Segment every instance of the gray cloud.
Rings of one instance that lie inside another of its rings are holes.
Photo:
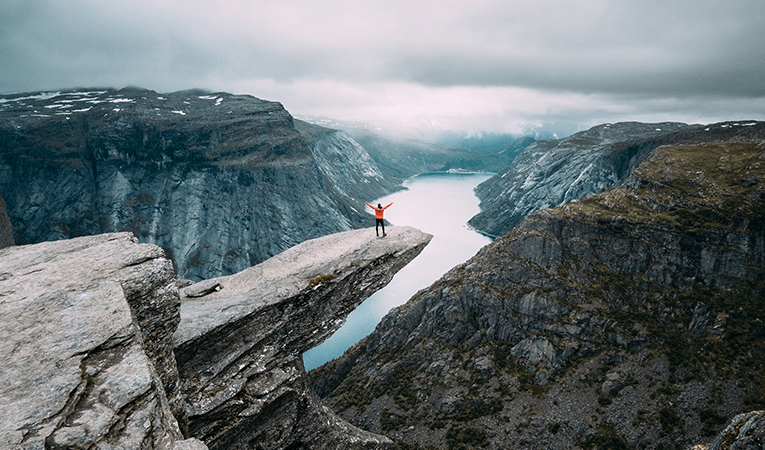
[[[765,118],[765,29],[761,25],[765,4],[762,0],[613,2],[604,0],[490,1],[461,2],[427,1],[362,2],[341,0],[318,2],[247,1],[212,2],[167,0],[131,2],[7,0],[0,3],[0,92],[42,90],[84,86],[142,86],[160,91],[199,88],[243,92],[284,103],[294,114],[340,114],[340,119],[427,122],[448,126],[517,128],[517,123],[564,117],[581,123],[655,117],[659,120],[720,120],[740,113],[749,118]]]

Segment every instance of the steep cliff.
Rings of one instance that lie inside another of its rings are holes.
[[[342,194],[348,197],[356,204],[361,204],[400,189],[399,183],[394,181],[394,177],[385,177],[375,161],[359,143],[352,139],[344,132],[315,125],[299,120],[295,120],[296,129],[307,139],[311,151],[319,166],[326,175],[332,185]]]
[[[10,95],[0,99],[0,195],[4,196],[18,245],[114,231],[132,231],[141,241],[160,245],[174,262],[179,276],[196,280],[236,273],[305,240],[360,227],[370,222],[361,202],[351,197],[363,194],[373,197],[389,192],[392,185],[382,183],[379,170],[361,148],[343,142],[343,150],[332,149],[328,138],[314,143],[295,128],[292,117],[279,103],[264,101],[250,96],[186,91],[164,94],[133,88]],[[365,190],[352,189],[353,184],[365,185]]]
[[[350,422],[400,441],[401,448],[616,448],[686,448],[712,438],[736,413],[765,408],[765,350],[761,344],[765,338],[765,184],[765,143],[733,138],[728,142],[690,146],[664,146],[652,151],[634,173],[631,183],[554,209],[541,210],[385,317],[374,332],[340,358],[310,373],[317,393]],[[732,134],[753,135],[763,124],[740,125]]]
[[[709,125],[687,125],[679,123],[659,123],[649,124],[632,122],[600,125],[561,140],[550,139],[536,142],[530,145],[514,159],[512,164],[476,188],[476,195],[481,201],[481,212],[469,221],[470,225],[485,234],[495,237],[503,235],[535,211],[564,204],[626,183],[634,169],[661,145],[684,144],[728,141],[734,139],[753,140],[762,137],[764,124],[750,121],[721,123]]]
[[[393,449],[390,439],[355,428],[323,406],[306,380],[300,355],[332,334],[359,303],[390,281],[393,275],[421,252],[433,236],[408,227],[392,227],[386,239],[376,239],[371,229],[351,231],[306,241],[260,264],[236,274],[185,286],[180,295],[172,265],[157,245],[141,244],[129,233],[106,234],[0,249],[0,355],[5,363],[0,368],[0,447],[5,449],[92,448],[199,450],[209,448],[250,449],[312,448]]]
[[[178,397],[176,364],[172,352],[172,334],[178,325],[180,304],[171,263],[157,246],[140,244],[126,232],[8,248],[0,250],[0,364],[0,447],[7,449],[80,448],[170,449],[200,449],[205,447],[197,440],[184,441],[172,411],[183,403]]]

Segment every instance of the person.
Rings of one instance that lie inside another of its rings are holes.
[[[367,202],[366,205],[375,210],[376,225],[375,228],[377,237],[379,237],[379,227],[382,226],[383,236],[384,237],[386,236],[383,217],[384,215],[384,210],[391,206],[394,203],[392,202],[383,208],[379,202],[377,208]]]

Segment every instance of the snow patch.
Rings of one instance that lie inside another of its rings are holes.
[[[69,93],[66,95],[75,96],[81,96],[96,95],[100,95],[105,93],[108,91],[90,91],[86,92],[77,92]]]
[[[62,93],[59,91],[57,92],[41,93],[41,94],[24,97],[8,99],[9,98],[0,98],[0,103],[13,102],[30,99],[35,100],[47,100],[55,97],[60,95]]]

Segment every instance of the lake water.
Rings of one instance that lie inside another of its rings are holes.
[[[429,173],[420,175],[406,181],[404,185],[408,190],[398,192],[370,203],[394,204],[385,211],[385,218],[394,226],[411,226],[433,235],[433,239],[420,255],[395,275],[391,283],[370,297],[348,316],[345,324],[332,336],[319,346],[302,354],[306,370],[310,370],[342,355],[346,350],[371,333],[379,322],[392,308],[404,304],[418,291],[429,286],[450,269],[472,257],[482,247],[492,240],[468,228],[466,222],[479,211],[479,201],[473,194],[473,188],[494,174]],[[374,219],[370,219],[370,226],[374,224]]]

